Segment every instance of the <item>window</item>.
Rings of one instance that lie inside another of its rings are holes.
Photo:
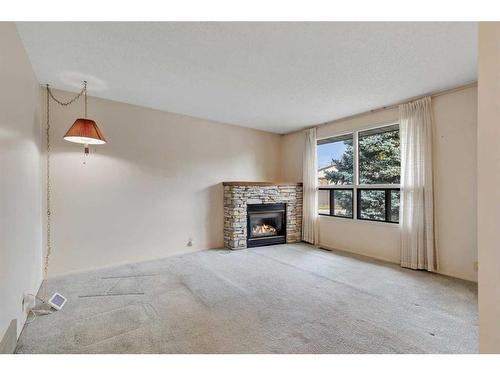
[[[353,154],[353,134],[330,138],[318,141],[317,151],[318,155],[318,179],[319,186],[338,185],[352,185],[354,173]]]
[[[400,172],[400,150],[399,127],[398,125],[384,127],[358,132],[358,146],[359,174],[358,179],[360,188],[357,195],[358,209],[357,215],[358,219],[391,222],[399,222],[399,194]],[[385,188],[378,188],[369,189],[364,186],[377,185]],[[396,189],[388,187],[398,187]]]
[[[333,197],[333,211],[332,215],[342,217],[353,218],[353,189],[332,189]]]
[[[358,189],[358,211],[357,215],[358,219],[367,220],[389,222],[398,223],[399,219],[399,189]]]
[[[382,128],[360,132],[358,138],[359,162],[359,184],[400,184],[400,167],[399,130],[398,126],[391,126]]]
[[[330,215],[330,189],[320,189],[318,193],[318,206],[319,204],[318,213],[321,215]]]
[[[377,189],[366,190],[358,189],[358,213],[357,215],[359,219],[364,219],[378,221],[385,221],[386,216],[385,199],[385,190],[381,190]]]
[[[349,218],[353,218],[353,213],[354,209],[353,204],[353,189],[335,188],[319,188],[319,207],[318,214],[323,215],[340,217]]]
[[[347,218],[354,218],[354,211],[358,220],[366,220],[397,223],[399,219],[400,148],[399,131],[397,124],[324,139],[318,141],[318,167],[319,201],[318,214],[323,215]]]
[[[399,222],[399,217],[400,197],[400,190],[398,189],[393,189],[391,190],[390,201],[390,219],[389,221],[397,223]]]

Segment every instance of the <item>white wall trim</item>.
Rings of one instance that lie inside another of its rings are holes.
[[[332,251],[337,251],[346,253],[354,255],[361,256],[372,259],[377,260],[383,261],[389,263],[398,265],[399,263],[387,258],[381,257],[375,257],[372,255],[361,252],[331,246],[320,242],[319,246],[318,247],[325,250]]]

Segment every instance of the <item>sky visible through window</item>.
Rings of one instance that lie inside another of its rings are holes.
[[[340,159],[342,155],[346,150],[346,146],[343,141],[338,142],[330,143],[317,146],[318,164],[318,169],[332,164],[332,159]]]

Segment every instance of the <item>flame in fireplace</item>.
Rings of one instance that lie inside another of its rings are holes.
[[[253,235],[261,236],[262,235],[275,235],[277,234],[277,230],[273,226],[266,224],[257,224],[252,227],[252,231]]]

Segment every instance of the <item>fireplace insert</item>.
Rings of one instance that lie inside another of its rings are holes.
[[[276,204],[247,204],[247,247],[253,247],[280,244],[286,243],[286,204],[282,203]]]

